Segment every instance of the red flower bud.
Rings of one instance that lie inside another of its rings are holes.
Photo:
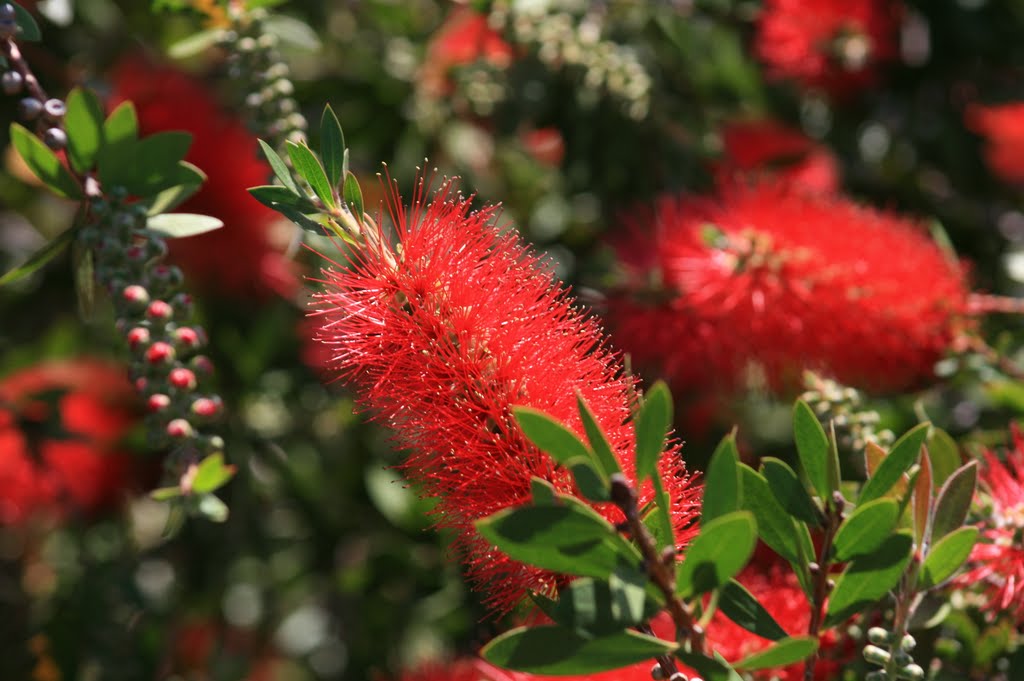
[[[161,321],[166,321],[172,318],[174,310],[171,305],[164,301],[156,300],[149,304],[146,313],[150,319]]]
[[[127,337],[128,346],[133,350],[137,349],[140,345],[147,344],[150,340],[150,334],[149,329],[142,327],[135,327],[128,332]]]
[[[152,413],[156,413],[164,410],[170,405],[171,401],[169,395],[158,393],[150,396],[147,401],[147,408]]]
[[[176,439],[182,439],[190,437],[194,434],[194,430],[192,426],[186,419],[178,418],[169,422],[166,428],[167,435]]]
[[[220,411],[222,407],[222,403],[219,397],[205,397],[194,400],[191,406],[191,411],[196,415],[209,418],[217,415]]]
[[[175,354],[173,347],[169,344],[163,341],[159,341],[150,346],[146,353],[146,360],[151,364],[167,363],[173,361]]]
[[[173,387],[185,390],[191,390],[195,388],[197,383],[195,374],[191,370],[184,368],[174,368],[169,375],[169,381]]]
[[[122,296],[123,300],[130,304],[141,306],[146,305],[150,299],[148,291],[142,286],[138,285],[128,285],[122,292]]]

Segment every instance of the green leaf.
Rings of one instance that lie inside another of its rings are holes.
[[[149,217],[147,221],[147,230],[166,238],[181,238],[193,236],[212,231],[223,227],[223,221],[210,216],[187,213],[164,213]]]
[[[22,7],[15,1],[13,5],[15,12],[15,20],[20,30],[17,36],[17,40],[30,41],[37,41],[41,40],[41,32],[37,23],[29,11]]]
[[[600,636],[610,634],[641,623],[658,613],[662,606],[648,597],[645,590],[646,576],[638,570],[630,570],[625,577],[614,572],[607,582],[586,578],[575,579],[567,588],[561,589],[557,603],[550,604],[547,612],[555,623],[587,636]]]
[[[722,587],[719,598],[718,607],[728,618],[741,627],[763,638],[774,640],[786,638],[788,634],[749,591],[735,579],[731,579]]]
[[[73,168],[79,173],[84,173],[93,167],[97,154],[103,143],[103,108],[98,98],[89,90],[75,87],[68,95],[66,103],[65,127],[68,137],[68,157]]]
[[[875,471],[867,481],[861,491],[858,503],[862,505],[867,502],[879,498],[887,493],[917,460],[930,426],[928,423],[922,423],[906,433],[895,443],[888,454],[881,462]]]
[[[745,464],[739,464],[743,491],[743,507],[752,513],[757,523],[758,534],[765,543],[783,558],[794,564],[799,562],[800,551],[797,538],[796,523],[785,511],[772,493],[765,478]]]
[[[298,210],[281,204],[276,204],[274,209],[304,230],[320,235],[328,235],[332,233],[321,223],[308,217]]]
[[[148,202],[147,216],[153,216],[171,210],[183,203],[196,193],[207,179],[206,174],[192,164],[181,160],[174,171],[166,177],[171,186],[156,193]]]
[[[198,494],[211,493],[225,484],[235,475],[236,467],[232,465],[225,465],[223,455],[219,453],[215,453],[202,460],[198,465],[196,474],[191,484],[192,493]]]
[[[573,459],[582,457],[588,460],[592,458],[591,452],[575,433],[542,411],[525,406],[514,406],[512,410],[515,418],[526,437],[543,452],[549,455],[556,462],[566,466]]]
[[[696,671],[704,681],[743,681],[727,662],[716,654],[714,658],[680,649],[675,652],[675,656],[686,665]]]
[[[618,460],[614,453],[608,440],[593,414],[581,395],[577,391],[577,404],[580,415],[590,446],[596,457],[597,463],[607,477],[621,471]]]
[[[974,494],[977,482],[978,461],[971,461],[954,472],[946,481],[941,488],[936,498],[930,541],[934,543],[956,529],[961,527],[967,517]]]
[[[258,140],[262,150],[270,165],[276,177],[281,183],[285,187],[289,189],[297,195],[302,193],[299,188],[285,162],[272,147],[262,140]]]
[[[53,151],[27,129],[19,124],[12,123],[10,129],[11,142],[23,160],[36,176],[41,181],[54,192],[61,196],[77,199],[82,198],[82,190],[78,183],[60,161]]]
[[[556,572],[605,579],[621,565],[639,563],[637,550],[622,538],[609,523],[594,512],[585,513],[577,506],[552,506],[546,505],[509,508],[478,521],[476,526],[481,535],[515,560]]]
[[[557,492],[552,484],[548,481],[535,476],[531,478],[531,494],[534,505],[555,505]]]
[[[73,241],[76,232],[73,228],[65,231],[53,239],[39,250],[29,257],[27,261],[0,276],[0,287],[10,284],[32,274],[58,255]]]
[[[314,52],[321,48],[321,42],[315,31],[306,23],[290,16],[279,14],[273,14],[266,18],[263,23],[265,32],[276,36],[283,42],[302,49]]]
[[[899,519],[899,504],[895,500],[888,498],[880,498],[858,506],[852,514],[841,525],[834,539],[833,548],[835,560],[839,562],[845,562],[855,557],[872,553],[890,536]]]
[[[285,187],[277,185],[262,185],[247,189],[250,194],[261,203],[275,210],[280,210],[280,206],[288,206],[304,214],[315,213],[316,209],[312,202],[306,197],[295,193]]]
[[[933,428],[931,434],[926,443],[932,469],[932,484],[936,489],[942,486],[945,482],[962,464],[958,444],[949,434],[939,428]]]
[[[659,381],[647,392],[635,421],[636,435],[636,473],[639,484],[647,479],[658,475],[658,461],[664,450],[665,440],[672,421],[672,398],[667,386],[663,381]]]
[[[567,466],[573,474],[576,485],[583,496],[592,501],[604,502],[610,500],[610,485],[608,480],[598,471],[592,458],[577,457],[568,461]]]
[[[910,561],[913,543],[912,537],[908,533],[900,532],[889,536],[874,552],[855,558],[840,576],[829,598],[825,626],[829,627],[837,625],[868,606],[875,605],[898,583]]]
[[[831,455],[828,438],[817,417],[813,411],[803,400],[796,402],[793,413],[793,422],[794,436],[801,465],[811,484],[821,498],[828,503],[834,490],[830,479],[828,459]]]
[[[321,128],[320,153],[329,183],[333,187],[337,186],[343,175],[343,164],[345,149],[345,141],[341,125],[329,103],[324,109],[321,120]]]
[[[722,516],[703,525],[700,533],[687,547],[684,559],[677,571],[677,593],[685,599],[720,587],[739,572],[746,564],[753,552],[757,537],[757,528],[752,514],[745,511],[737,511]]]
[[[752,671],[787,666],[806,659],[818,649],[818,641],[816,637],[810,636],[795,636],[781,640],[767,649],[752,654],[733,664],[736,669],[744,671]]]
[[[331,185],[320,162],[309,148],[303,144],[296,144],[290,141],[285,144],[293,166],[298,174],[308,182],[314,192],[327,207],[331,209],[336,208],[336,203]]]
[[[652,479],[655,495],[656,505],[654,509],[653,528],[653,533],[656,540],[658,549],[662,551],[670,547],[676,548],[673,523],[670,514],[671,500],[666,492],[660,475],[655,475]]]
[[[343,189],[343,198],[350,211],[361,221],[365,212],[364,206],[364,202],[360,186],[357,179],[353,173],[346,171]]]
[[[739,457],[735,442],[735,433],[733,432],[723,438],[716,448],[709,461],[705,475],[705,489],[713,490],[713,493],[704,495],[702,502],[701,522],[705,523],[742,508],[743,492],[739,467]]]
[[[168,49],[168,54],[174,59],[185,59],[197,55],[224,40],[228,33],[224,28],[211,28],[193,34],[171,45]]]
[[[103,147],[114,146],[127,142],[138,140],[138,124],[136,110],[131,101],[125,101],[114,109],[108,116],[103,125]]]
[[[167,501],[174,498],[181,497],[183,494],[180,488],[176,486],[172,487],[168,487],[158,488],[150,492],[149,497],[157,501]]]
[[[199,497],[196,502],[196,509],[199,514],[212,522],[221,523],[227,521],[229,514],[229,510],[226,504],[217,497],[212,494],[206,494]]]
[[[518,627],[498,636],[481,649],[480,654],[487,661],[502,668],[538,674],[559,675],[582,675],[620,668],[677,650],[676,644],[632,631],[624,631],[600,637],[585,637],[568,628],[550,625],[537,627]]]
[[[945,535],[931,547],[922,564],[919,585],[921,589],[929,589],[940,585],[952,576],[963,564],[968,558],[977,540],[978,528],[971,526],[960,528]]]
[[[107,143],[98,155],[99,177],[105,188],[123,187],[131,194],[142,197],[151,197],[168,188],[180,184],[180,164],[183,160],[191,143],[192,135],[185,132],[172,131],[158,133],[137,141],[125,141],[112,146]]]
[[[767,481],[770,489],[782,507],[791,515],[797,519],[813,526],[820,525],[820,513],[808,493],[804,483],[800,481],[796,473],[784,461],[771,457],[763,457],[762,462],[762,468],[761,472]]]

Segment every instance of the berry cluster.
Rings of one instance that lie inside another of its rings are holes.
[[[6,95],[25,94],[19,103],[19,115],[24,121],[35,123],[37,132],[48,147],[56,151],[64,149],[67,145],[67,135],[63,127],[63,119],[67,109],[64,101],[58,98],[47,98],[35,77],[25,64],[18,47],[14,40],[20,29],[16,21],[17,12],[12,3],[2,3],[0,7],[0,49],[6,61],[6,68],[0,75],[0,87]]]
[[[171,446],[177,458],[190,461],[198,456],[221,451],[224,445],[221,437],[202,432],[201,427],[213,421],[223,411],[220,396],[199,392],[202,379],[212,373],[212,362],[199,352],[207,340],[203,328],[189,324],[192,314],[192,297],[180,291],[183,278],[180,268],[160,262],[168,249],[164,239],[146,228],[146,210],[141,206],[124,203],[124,191],[110,191],[110,200],[94,200],[91,205],[94,223],[83,228],[80,237],[82,244],[95,254],[97,281],[108,292],[113,302],[117,329],[123,335],[132,354],[131,377],[137,390],[146,400],[150,436],[155,447]]]

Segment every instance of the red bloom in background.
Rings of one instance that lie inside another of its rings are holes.
[[[548,270],[514,235],[494,227],[495,208],[470,213],[470,203],[447,186],[428,201],[419,191],[408,214],[394,198],[390,210],[401,245],[397,265],[388,246],[367,246],[352,255],[347,269],[325,269],[325,291],[317,296],[321,326],[318,339],[331,349],[335,370],[356,386],[360,401],[395,431],[395,442],[410,453],[403,470],[426,494],[439,500],[435,509],[437,525],[457,530],[456,545],[465,558],[471,580],[487,593],[487,602],[498,611],[509,611],[530,591],[550,593],[564,578],[512,561],[478,536],[473,521],[530,499],[530,476],[544,477],[565,493],[574,489],[570,475],[527,442],[510,414],[513,404],[539,408],[582,434],[575,393],[584,397],[608,436],[626,474],[633,475],[633,437],[628,396],[633,384],[606,348],[598,325],[575,308],[570,297],[553,283]],[[686,472],[674,448],[662,458],[681,544],[691,536],[700,492]],[[618,510],[608,505],[601,509],[610,519],[619,519]],[[652,490],[641,489],[641,504],[652,499]]]
[[[959,336],[969,308],[963,267],[950,261],[914,221],[857,205],[844,198],[808,194],[781,183],[725,186],[718,200],[665,197],[652,213],[632,217],[632,229],[615,244],[627,279],[623,289],[609,296],[607,316],[614,340],[633,356],[633,361],[666,377],[682,391],[733,393],[758,369],[769,387],[781,392],[798,386],[803,369],[812,369],[848,385],[881,392],[904,391],[929,381],[935,364]]]
[[[527,674],[499,669],[479,658],[464,658],[447,664],[435,663],[427,663],[406,671],[398,677],[398,681],[525,681],[536,678]]]
[[[841,95],[864,88],[874,82],[878,65],[897,56],[901,4],[892,0],[765,0],[758,23],[755,44],[756,53],[766,66],[768,76],[775,79],[791,79],[808,88],[821,90],[834,95]]]
[[[816,143],[800,132],[769,120],[734,121],[721,130],[725,156],[717,170],[726,181],[737,175],[748,177],[770,176],[779,178],[794,186],[814,192],[831,193],[838,190],[840,182],[840,172],[836,158],[828,149]]]
[[[61,516],[77,513],[93,513],[115,502],[128,484],[131,471],[131,457],[118,445],[119,441],[138,420],[134,391],[128,381],[123,368],[93,360],[42,363],[16,372],[0,380],[0,524],[17,524],[37,513],[51,513]]]
[[[955,580],[956,585],[963,589],[981,589],[981,606],[992,620],[1002,614],[1008,615],[1018,622],[1024,617],[1024,437],[1016,423],[1011,426],[1014,447],[1008,451],[1005,462],[1001,461],[990,451],[985,451],[985,464],[980,473],[980,488],[992,509],[984,514],[981,537],[973,549],[968,564],[971,568]]]
[[[247,130],[243,121],[223,108],[214,94],[199,80],[171,66],[155,64],[143,56],[134,55],[123,59],[114,71],[111,106],[130,99],[137,109],[140,131],[143,135],[172,130],[185,130],[194,136],[186,159],[207,173],[208,179],[199,192],[175,210],[209,215],[223,220],[225,227],[203,235],[169,241],[171,260],[182,267],[189,278],[189,283],[223,295],[252,299],[264,299],[274,294],[289,296],[297,291],[298,281],[291,262],[283,255],[274,231],[279,224],[276,212],[262,205],[248,194],[246,188],[267,183],[271,171],[268,164],[259,157],[256,138]]]
[[[498,32],[489,26],[487,16],[469,7],[459,6],[450,12],[429,43],[421,76],[421,84],[430,92],[436,95],[446,94],[451,90],[450,71],[454,68],[483,61],[503,69],[513,61],[514,49]]]
[[[1024,101],[991,106],[973,105],[967,111],[966,118],[968,126],[987,140],[984,152],[985,159],[992,173],[1007,183],[1015,185],[1024,185]]]

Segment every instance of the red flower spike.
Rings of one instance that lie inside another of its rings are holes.
[[[840,197],[814,196],[779,182],[725,187],[719,200],[665,197],[652,212],[631,216],[632,231],[615,244],[627,280],[622,290],[609,296],[607,318],[615,341],[630,353],[635,363],[665,377],[681,391],[727,394],[742,388],[755,368],[771,389],[784,392],[798,388],[803,370],[811,369],[851,386],[881,392],[901,392],[930,382],[934,365],[971,323],[964,267],[950,261],[917,223],[893,214],[862,207]]]
[[[152,365],[174,362],[175,354],[174,348],[169,344],[163,341],[159,341],[150,346],[146,353],[146,360]]]
[[[171,261],[183,268],[191,284],[219,294],[236,298],[262,300],[277,295],[290,296],[299,289],[293,265],[283,254],[288,232],[277,229],[281,226],[277,213],[254,200],[246,190],[250,187],[265,184],[271,175],[269,165],[259,156],[256,138],[247,129],[241,118],[225,110],[214,93],[201,81],[172,66],[156,64],[147,57],[131,53],[114,68],[111,108],[128,99],[135,103],[141,134],[146,135],[164,131],[183,130],[193,134],[193,141],[185,160],[201,168],[209,176],[202,188],[176,210],[208,215],[222,219],[224,227],[202,235],[172,241],[169,245]]]
[[[1005,182],[1017,186],[1024,185],[1024,102],[1014,102],[1005,104],[989,106],[975,105],[968,108],[966,115],[967,126],[985,138],[984,158],[992,173]]]
[[[0,525],[20,524],[39,512],[65,516],[78,512],[94,513],[114,503],[128,486],[132,475],[130,455],[117,444],[138,420],[132,388],[125,377],[123,368],[98,361],[85,359],[37,364],[0,379]]]
[[[984,513],[985,519],[981,524],[981,535],[968,560],[969,569],[955,580],[955,586],[967,590],[980,590],[980,606],[990,620],[1005,614],[1018,624],[1024,617],[1024,544],[1021,539],[1024,534],[1024,437],[1019,426],[1015,422],[1011,427],[1013,446],[1007,453],[1005,461],[1001,461],[990,451],[985,452],[984,465],[979,474],[980,495],[992,509]]]
[[[884,62],[894,60],[898,55],[898,35],[902,11],[902,4],[888,0],[765,0],[758,21],[755,42],[755,51],[764,63],[769,77],[776,79],[793,79],[805,88],[821,90],[834,96],[843,96],[865,89],[877,80],[877,67]]]
[[[586,401],[606,433],[628,477],[634,475],[633,426],[627,422],[633,378],[623,377],[617,358],[607,350],[599,326],[575,308],[566,291],[553,284],[548,269],[515,235],[494,227],[495,208],[470,213],[470,203],[447,185],[428,201],[421,185],[408,214],[394,196],[389,209],[402,247],[396,264],[390,245],[368,246],[350,256],[349,268],[324,270],[324,291],[315,296],[320,326],[317,337],[330,351],[333,368],[356,387],[360,402],[394,430],[396,445],[411,452],[402,469],[424,494],[438,500],[434,513],[437,525],[457,531],[456,546],[465,559],[471,581],[486,592],[486,601],[496,612],[508,612],[531,591],[551,594],[566,578],[514,562],[488,545],[476,532],[473,521],[529,500],[531,475],[550,480],[561,492],[573,492],[572,477],[527,442],[510,414],[513,404],[538,408],[583,434],[576,404],[577,391]],[[674,503],[672,513],[681,546],[694,534],[700,493],[673,446],[662,459],[662,472]],[[615,523],[622,517],[609,503],[599,510]],[[641,505],[652,499],[649,483],[640,490]]]

